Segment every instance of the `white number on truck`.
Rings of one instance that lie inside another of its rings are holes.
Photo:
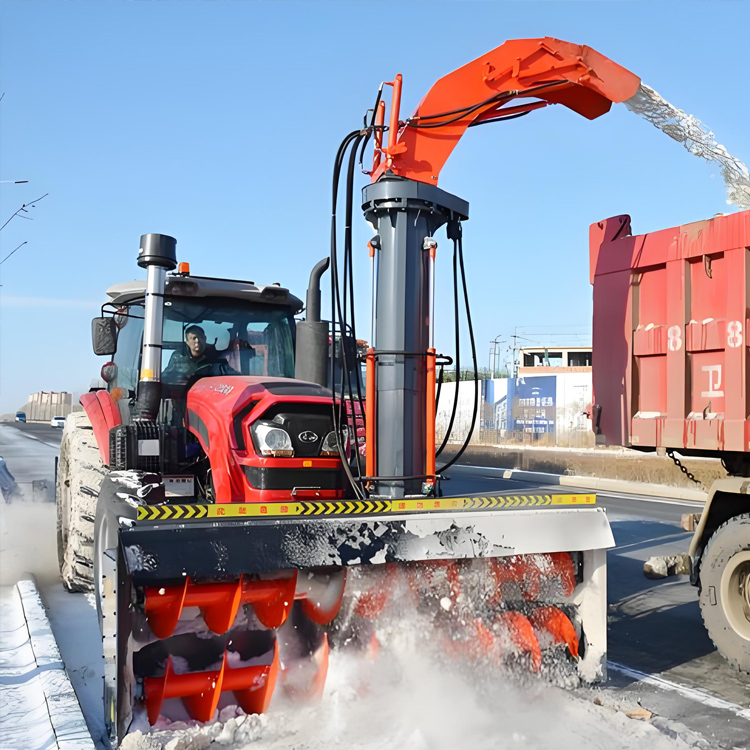
[[[743,342],[742,325],[741,321],[729,321],[727,324],[727,343],[729,347],[734,348],[740,347]]]
[[[678,351],[682,348],[681,330],[681,326],[675,325],[668,328],[668,347],[670,351]]]

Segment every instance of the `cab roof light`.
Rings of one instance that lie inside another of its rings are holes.
[[[190,272],[190,263],[182,261],[178,264],[177,273],[183,275],[188,275]]]

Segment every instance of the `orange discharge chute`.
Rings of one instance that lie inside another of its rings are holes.
[[[401,81],[400,74],[392,83],[394,89],[388,145],[376,151],[372,179],[373,183],[388,170],[397,175],[436,186],[441,169],[467,128],[480,123],[520,114],[552,104],[561,104],[589,119],[594,119],[609,111],[611,105],[631,98],[639,88],[640,78],[589,47],[547,37],[532,39],[511,40],[438,80],[407,121],[398,122]]]

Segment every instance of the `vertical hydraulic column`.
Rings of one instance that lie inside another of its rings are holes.
[[[428,239],[446,222],[468,219],[468,203],[434,186],[400,177],[386,175],[363,190],[363,212],[379,236],[374,329],[376,348],[374,352],[375,394],[375,475],[382,478],[372,483],[372,494],[394,498],[421,494],[426,471],[426,361],[430,342],[431,305],[431,260]]]

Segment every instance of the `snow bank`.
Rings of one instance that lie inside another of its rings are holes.
[[[94,746],[88,731],[75,695],[67,676],[40,597],[33,579],[26,579],[13,586],[2,587],[0,598],[1,627],[0,634],[0,692],[3,709],[0,718],[0,745],[7,750],[93,750]]]

